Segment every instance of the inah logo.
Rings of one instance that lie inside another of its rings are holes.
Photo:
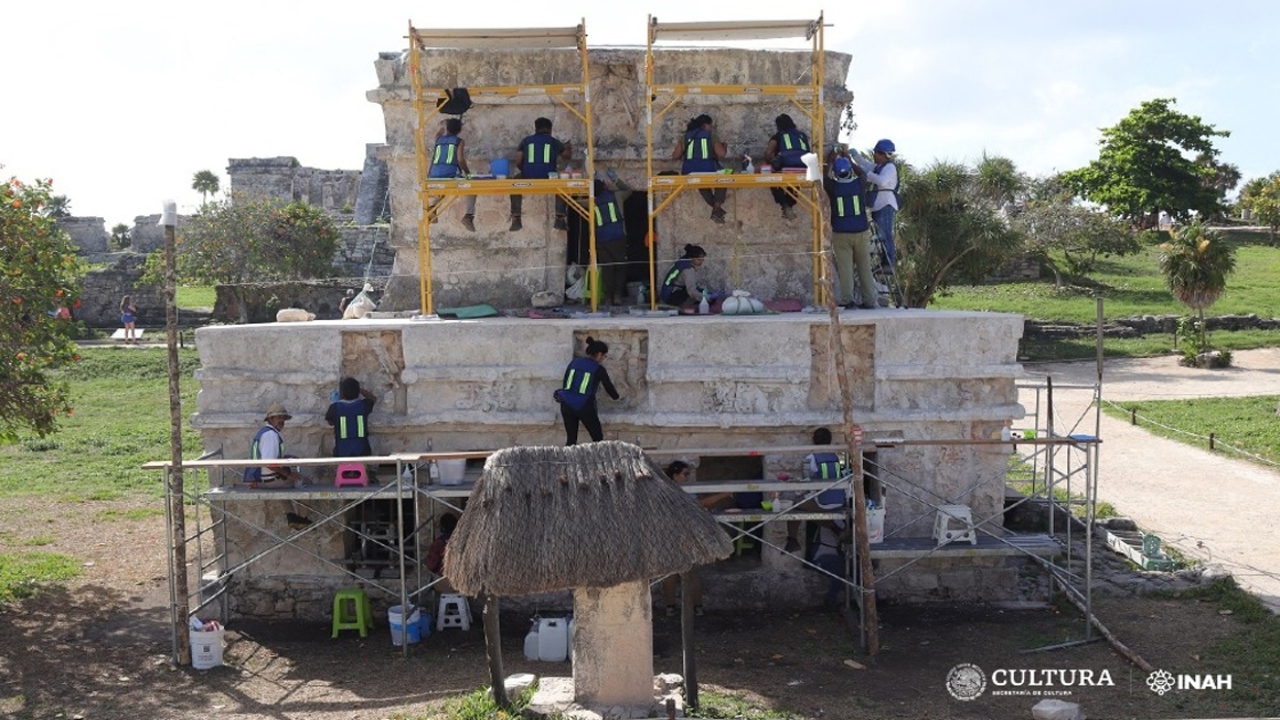
[[[1174,676],[1167,671],[1160,669],[1151,673],[1147,679],[1146,682],[1151,690],[1162,696],[1173,688],[1175,681]]]
[[[978,666],[968,663],[963,663],[955,666],[949,671],[946,680],[947,691],[956,699],[962,701],[969,701],[977,699],[986,690],[986,675]]]

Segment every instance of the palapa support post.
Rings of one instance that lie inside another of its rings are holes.
[[[177,329],[177,312],[175,299],[176,277],[176,201],[165,199],[160,223],[164,228],[164,286],[166,322],[170,417],[171,466],[167,476],[168,511],[172,521],[171,554],[171,618],[175,635],[175,664],[186,665],[191,661],[188,621],[189,610],[184,503],[184,483],[182,461],[182,424]]]
[[[681,574],[681,586],[682,608],[681,618],[683,662],[687,707],[698,707],[698,692],[694,635],[695,612],[694,611],[696,599],[694,595],[695,589],[693,577],[698,568],[693,568]]]
[[[483,615],[483,621],[485,637],[486,651],[490,675],[492,697],[497,705],[504,710],[510,707],[510,702],[505,689],[503,664],[502,660],[498,597],[492,593],[487,592],[482,595],[484,604]]]
[[[852,467],[857,554],[860,571],[857,587],[849,590],[863,593],[859,606],[862,610],[862,623],[865,633],[868,655],[875,656],[879,653],[878,619],[868,535],[860,432],[854,424],[852,398],[841,340],[836,279],[831,238],[830,211],[829,204],[820,197],[817,206],[821,224],[821,242],[826,293],[826,303],[830,319],[829,344],[841,397],[846,454]]]

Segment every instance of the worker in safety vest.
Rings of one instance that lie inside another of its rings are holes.
[[[607,173],[617,190],[598,178],[594,184],[595,204],[592,220],[595,224],[596,257],[601,273],[603,292],[601,297],[612,298],[612,304],[617,306],[628,305],[625,289],[627,277],[627,236],[623,206],[632,193],[631,188],[610,169]]]
[[[584,356],[574,359],[566,368],[561,386],[552,396],[559,403],[566,432],[566,445],[571,446],[577,443],[579,424],[585,426],[593,442],[599,442],[604,439],[596,403],[596,391],[601,385],[613,400],[621,399],[602,363],[608,352],[608,345],[587,336]]]
[[[558,160],[572,158],[572,148],[570,142],[559,140],[552,136],[553,124],[549,118],[539,117],[534,122],[535,133],[524,138],[518,146],[516,165],[519,177],[527,179],[548,179],[551,173],[556,172]],[[512,194],[510,198],[510,212],[511,218],[510,231],[514,232],[522,229],[521,215],[522,211],[522,195]],[[554,229],[559,230],[567,230],[565,201],[557,195],[555,199],[555,212]]]
[[[810,141],[808,135],[798,129],[794,121],[789,115],[784,113],[775,118],[776,133],[768,141],[765,156],[776,172],[788,168],[806,168],[801,157],[810,152]],[[773,187],[771,191],[775,201],[781,208],[783,217],[790,220],[795,218],[794,207],[797,201],[782,188]]]
[[[862,157],[856,158],[857,165],[866,173],[865,180],[874,186],[870,196],[870,212],[884,246],[886,256],[885,261],[889,268],[896,268],[896,248],[894,240],[894,222],[901,205],[901,200],[898,193],[900,183],[898,171],[893,159],[896,152],[896,145],[890,139],[881,139],[874,145],[871,162]]]
[[[839,288],[837,303],[847,309],[874,309],[878,305],[871,258],[871,236],[868,209],[866,205],[863,179],[865,172],[852,161],[846,150],[840,154],[829,153],[826,161],[832,172],[824,181],[824,188],[831,205],[832,245]],[[853,276],[856,263],[860,301],[854,301]]]
[[[720,169],[720,160],[727,155],[727,145],[721,141],[715,131],[713,119],[708,114],[703,114],[689,120],[685,132],[672,151],[671,159],[682,159],[681,174],[714,173]],[[726,214],[723,207],[727,192],[723,187],[713,191],[705,189],[698,190],[705,202],[712,207],[711,220],[724,225]]]
[[[429,179],[447,179],[466,178],[470,174],[466,159],[465,141],[460,137],[463,122],[458,118],[449,118],[442,125],[437,132],[431,157],[432,161],[428,173]],[[474,219],[476,203],[476,195],[465,196],[465,213],[462,221],[465,228],[471,231],[475,230]],[[434,223],[439,220],[434,208],[439,201],[438,196],[431,204],[428,211],[430,222]]]
[[[334,457],[367,457],[373,454],[369,440],[369,426],[368,417],[378,399],[368,390],[361,388],[360,383],[352,377],[344,377],[339,383],[339,399],[329,405],[325,417],[326,422],[334,428]]]
[[[254,460],[279,460],[287,457],[282,432],[286,421],[293,418],[279,402],[270,406],[265,416],[265,423],[252,438],[249,457]],[[303,484],[304,480],[300,474],[290,467],[281,464],[247,468],[244,479],[249,488],[256,488],[264,486],[288,488]]]

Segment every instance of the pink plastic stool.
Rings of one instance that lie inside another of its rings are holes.
[[[346,486],[369,486],[369,480],[365,465],[354,463],[346,463],[337,466],[334,484],[334,488]]]

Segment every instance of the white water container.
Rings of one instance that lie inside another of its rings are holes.
[[[440,475],[438,483],[441,485],[454,486],[462,484],[464,480],[466,467],[466,459],[442,459],[437,461]]]
[[[541,661],[561,662],[567,659],[567,641],[568,631],[566,619],[561,618],[544,618],[540,620],[538,631],[538,656]]]
[[[535,622],[526,636],[524,643],[524,654],[527,660],[538,660],[540,655],[539,642],[540,635],[538,626]]]
[[[223,665],[223,630],[205,631],[200,631],[192,629],[190,633],[190,646],[192,667],[201,670],[217,667]]]

